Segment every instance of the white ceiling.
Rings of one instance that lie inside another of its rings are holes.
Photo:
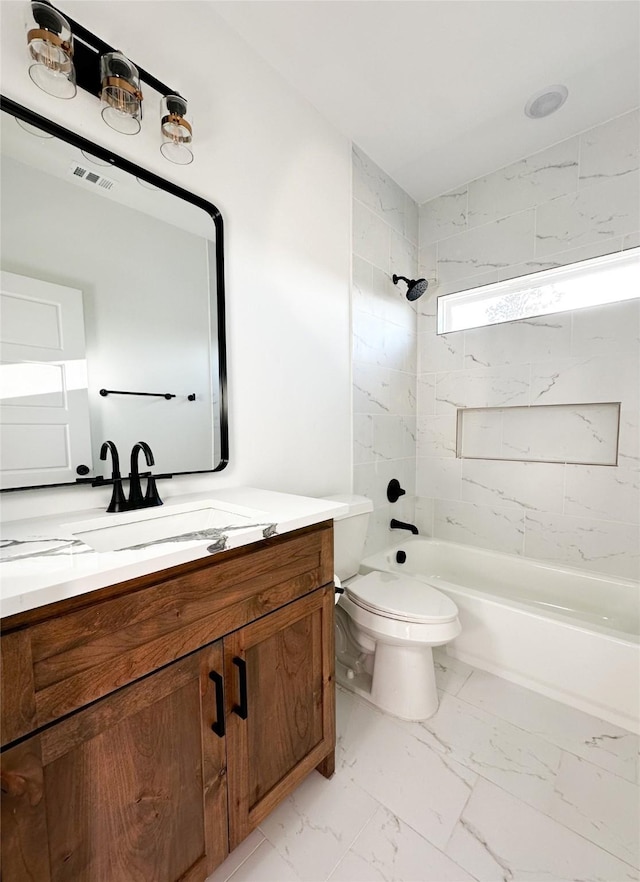
[[[419,203],[640,105],[640,4],[635,0],[244,0],[214,0],[214,9],[264,58],[319,109],[321,113],[368,154]],[[523,107],[531,94],[556,82],[565,84],[570,92],[566,104],[548,119],[532,120],[524,116]]]

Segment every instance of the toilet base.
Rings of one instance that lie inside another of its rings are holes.
[[[434,715],[438,708],[438,700],[431,647],[403,647],[378,643],[375,651],[372,675],[364,671],[356,671],[336,658],[336,681],[346,689],[358,695],[377,708],[398,718],[409,721],[423,721]]]

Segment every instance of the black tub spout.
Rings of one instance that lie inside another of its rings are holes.
[[[390,529],[401,529],[410,531],[412,534],[417,535],[419,534],[418,528],[415,525],[400,521],[394,518],[390,522]]]

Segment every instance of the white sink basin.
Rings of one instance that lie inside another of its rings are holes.
[[[208,530],[245,529],[257,525],[266,525],[271,522],[267,513],[228,503],[220,503],[210,500],[194,503],[162,506],[150,509],[106,515],[89,520],[64,524],[62,528],[95,550],[101,552],[114,551],[140,545],[168,540],[172,538]]]

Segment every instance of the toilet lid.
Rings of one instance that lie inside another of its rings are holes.
[[[441,623],[455,620],[459,612],[454,602],[441,592],[426,583],[398,574],[382,572],[373,572],[357,578],[345,587],[346,595],[357,605],[372,612],[403,621],[418,623]]]

